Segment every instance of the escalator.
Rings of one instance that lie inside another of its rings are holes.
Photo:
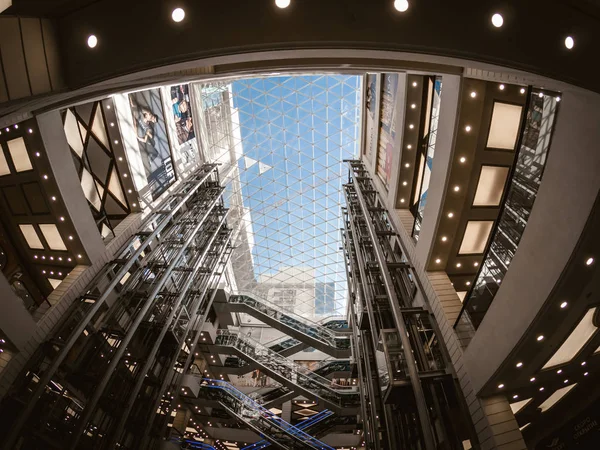
[[[334,450],[333,448],[306,433],[301,429],[290,424],[235,388],[227,382],[210,379],[203,379],[200,385],[198,396],[203,399],[216,401],[232,415],[243,422],[254,431],[279,448],[286,450]]]
[[[322,422],[335,414],[329,410],[324,410],[305,420],[295,426],[300,430],[304,430],[308,431],[314,427],[321,422]],[[242,448],[241,450],[258,450],[266,448],[272,445],[266,440],[261,440],[261,441],[254,443]]]
[[[217,311],[224,310],[231,312],[246,313],[280,331],[302,343],[312,347],[337,358],[350,357],[350,337],[348,332],[337,332],[326,326],[312,322],[296,314],[283,310],[276,305],[253,295],[243,294],[231,295],[223,302],[215,302],[214,306]],[[333,321],[330,325],[335,329],[343,329],[343,321]]]
[[[356,414],[360,401],[360,396],[356,389],[349,386],[340,386],[302,366],[246,336],[241,336],[239,333],[227,330],[218,330],[215,346],[216,350],[228,354],[236,354],[257,366],[265,373],[291,390],[296,391],[309,398],[317,398],[325,403],[336,412],[346,414]]]

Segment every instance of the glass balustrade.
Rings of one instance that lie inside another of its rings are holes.
[[[318,397],[340,407],[355,406],[360,403],[359,395],[355,388],[338,385],[285,357],[246,336],[241,336],[239,333],[227,330],[218,330],[217,334],[216,345],[229,346],[235,348],[251,359],[257,362],[263,367],[279,375]]]
[[[210,400],[216,400],[240,419],[254,429],[260,431],[279,447],[285,449],[313,449],[334,450],[334,449],[306,433],[301,429],[290,424],[262,406],[255,401],[226,382],[212,379],[203,379],[200,390],[200,396]]]

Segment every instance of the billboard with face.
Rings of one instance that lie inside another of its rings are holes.
[[[132,114],[132,124],[135,131],[138,145],[149,190],[153,199],[158,197],[175,181],[175,177],[162,106],[161,96],[159,88],[151,90],[133,93],[128,96]]]

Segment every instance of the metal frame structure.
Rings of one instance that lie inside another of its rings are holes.
[[[18,412],[8,426],[3,448],[12,448],[16,445],[56,447],[58,441],[61,448],[147,448],[148,427],[140,426],[152,421],[165,390],[183,371],[175,369],[190,356],[185,338],[202,327],[223,271],[231,254],[231,231],[226,222],[228,209],[224,209],[218,173],[214,164],[208,164],[186,179],[147,218],[136,235],[90,284],[85,294],[73,304],[64,321],[32,358],[5,403],[13,405]]]
[[[351,318],[354,334],[354,355],[359,367],[362,391],[366,397],[362,411],[365,424],[367,448],[379,449],[396,448],[462,448],[461,439],[465,428],[461,421],[466,415],[461,406],[451,367],[433,316],[424,305],[418,305],[415,300],[417,289],[414,275],[383,204],[366,168],[360,160],[348,161],[350,167],[349,182],[344,187],[347,206],[344,210],[344,227],[342,231],[348,272]],[[457,409],[457,414],[447,413]]]

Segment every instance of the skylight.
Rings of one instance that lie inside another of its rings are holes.
[[[345,75],[288,75],[235,80],[227,83],[202,85],[202,106],[209,148],[207,154],[223,164],[221,172],[227,171],[227,204],[232,210],[231,221],[241,225],[232,259],[238,291],[251,291],[305,317],[316,318],[344,314],[346,306],[346,275],[343,255],[340,250],[341,207],[343,203],[342,183],[347,179],[347,166],[341,161],[358,156],[361,77]]]

